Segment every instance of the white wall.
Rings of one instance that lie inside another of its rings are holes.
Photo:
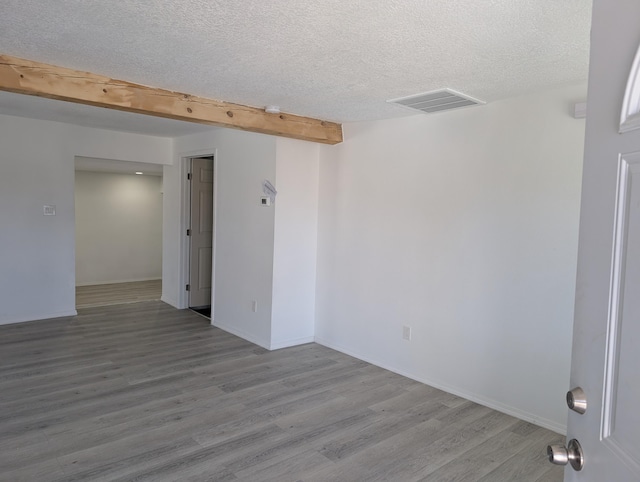
[[[431,384],[559,431],[565,430],[566,412],[563,396],[568,386],[575,277],[584,122],[568,115],[573,102],[586,98],[586,86],[579,85],[432,116],[420,115],[392,120],[345,125],[345,143],[320,147],[319,234],[316,315],[316,339],[322,343]],[[402,340],[403,324],[412,328],[412,342]]]
[[[274,243],[274,208],[261,207],[262,181],[268,179],[275,183],[276,167],[276,142],[274,137],[226,129],[215,129],[210,132],[175,138],[175,165],[164,169],[165,232],[174,233],[166,236],[163,257],[163,300],[180,307],[185,307],[184,289],[186,260],[180,257],[187,239],[180,221],[187,198],[184,180],[184,158],[215,153],[214,194],[215,221],[214,247],[213,324],[264,347],[271,347],[272,282]],[[251,311],[254,299],[257,303],[257,312]]]
[[[346,125],[343,145],[318,147],[257,134],[221,129],[171,140],[12,117],[0,116],[0,267],[0,324],[74,313],[74,263],[73,160],[75,155],[164,164],[163,247],[163,300],[180,307],[184,300],[184,206],[183,157],[216,153],[215,324],[268,348],[306,339],[312,319],[314,205],[319,202],[315,327],[318,341],[431,384],[561,431],[567,414],[561,395],[567,388],[571,340],[580,179],[584,122],[569,117],[571,102],[585,99],[585,86],[575,86],[456,112]],[[260,207],[261,181],[269,178],[280,192],[275,208]],[[42,217],[42,204],[56,204],[56,217]],[[413,327],[413,341],[402,341],[402,324]],[[258,313],[251,312],[252,299],[258,301]],[[297,247],[291,235],[306,240]]]
[[[213,313],[213,324],[267,348],[274,349],[313,341],[315,328],[315,301],[319,148],[317,144],[226,129],[212,129],[211,132],[180,137],[175,140],[175,163],[164,168],[164,208],[165,242],[163,258],[163,300],[177,307],[186,308],[186,264],[187,240],[180,220],[188,217],[185,208],[188,197],[184,176],[188,157],[215,154],[215,217]],[[266,179],[271,181],[279,192],[275,204],[269,207],[261,206],[262,182]],[[257,312],[251,311],[254,299],[258,307]]]
[[[275,212],[273,278],[273,295],[271,341],[271,349],[279,348],[313,341],[315,330],[315,300],[316,276],[319,149],[318,144],[282,138],[276,140],[277,152],[275,186],[278,192],[275,204]]]
[[[0,116],[0,262],[0,324],[75,314],[74,203],[74,155],[162,164],[171,162],[172,139],[122,133],[9,116]],[[43,207],[46,203],[56,205],[56,216],[43,216]]]
[[[160,279],[162,275],[162,178],[157,176],[83,171],[76,171],[75,178],[76,286]]]

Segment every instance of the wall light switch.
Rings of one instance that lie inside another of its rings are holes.
[[[410,341],[411,339],[411,327],[405,325],[404,327],[403,325],[403,333],[402,335],[404,340]]]
[[[44,205],[43,208],[43,214],[46,216],[55,216],[56,214],[56,206],[54,205]]]
[[[257,312],[257,302],[258,301],[254,300],[252,302],[252,310],[254,313]]]

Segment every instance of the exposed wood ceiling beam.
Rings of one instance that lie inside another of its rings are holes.
[[[269,114],[261,109],[204,98],[141,85],[102,76],[0,54],[0,90],[144,114],[191,122],[231,128],[328,144],[342,143],[342,128],[340,124],[285,113]]]

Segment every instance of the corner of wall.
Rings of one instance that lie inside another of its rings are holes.
[[[274,212],[259,205],[262,194],[261,184],[264,179],[275,179],[275,163],[276,141],[270,136],[228,129],[216,129],[209,132],[176,138],[174,145],[175,164],[182,164],[181,158],[215,153],[215,220],[213,301],[214,320],[212,324],[266,348],[270,346],[271,326]],[[186,248],[181,240],[184,196],[180,166],[172,167],[171,185],[164,188],[170,194],[165,203],[170,204],[171,219],[167,220],[165,236],[169,241],[164,254],[172,258],[164,267],[168,276],[172,276],[172,288],[164,293],[166,299],[175,299],[182,287],[180,271],[185,263]],[[259,310],[254,312],[251,305],[255,299]]]
[[[273,273],[273,288],[271,345],[273,349],[311,342],[315,334],[315,302],[317,243],[319,144],[284,138],[276,138],[276,188],[278,192],[274,205],[275,215]]]

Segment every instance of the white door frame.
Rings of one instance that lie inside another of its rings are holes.
[[[211,322],[213,323],[214,317],[216,245],[217,204],[218,166],[218,158],[217,149],[212,148],[186,152],[180,154],[180,192],[181,202],[180,225],[181,232],[180,237],[180,291],[178,299],[180,308],[188,308],[189,295],[185,288],[189,281],[190,242],[186,233],[190,223],[190,191],[188,175],[192,158],[213,156],[213,170],[214,174],[213,187],[213,218],[212,261],[212,276],[211,285],[212,289],[211,300]]]

